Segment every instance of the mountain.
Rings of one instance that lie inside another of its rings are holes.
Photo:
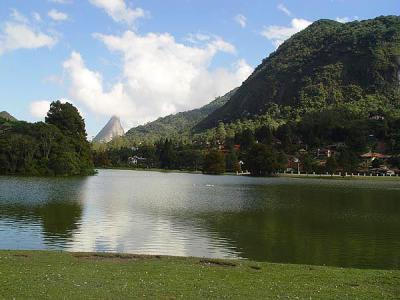
[[[217,98],[210,103],[200,108],[163,117],[149,123],[131,129],[126,133],[126,137],[135,140],[142,140],[155,141],[163,137],[176,137],[181,136],[184,134],[188,134],[193,127],[195,125],[211,113],[225,104],[234,94],[237,89],[235,89],[222,96]]]
[[[0,111],[0,118],[4,119],[8,121],[17,121],[17,119],[15,118],[7,112],[6,111],[2,111],[1,113]]]
[[[291,37],[257,67],[253,73],[242,85],[226,104],[216,110],[195,126],[195,130],[199,131],[217,126],[219,122],[229,123],[239,119],[252,118],[267,113],[270,108],[277,105],[290,108],[302,112],[323,110],[326,106],[356,101],[372,96],[380,99],[385,103],[394,105],[398,107],[400,96],[400,16],[387,16],[370,20],[350,22],[345,24],[330,20],[320,20],[315,22],[307,28]]]
[[[93,140],[95,142],[105,143],[110,142],[113,138],[121,136],[125,135],[124,134],[124,129],[123,129],[119,118],[115,116],[113,116],[104,127],[96,136]]]

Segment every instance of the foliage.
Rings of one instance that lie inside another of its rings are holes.
[[[271,104],[276,104],[283,107],[291,107],[295,114],[302,115],[309,112],[323,110],[330,106],[355,105],[360,101],[369,102],[368,97],[379,98],[383,109],[390,107],[400,108],[399,97],[400,93],[398,77],[400,49],[400,16],[388,16],[364,21],[356,21],[344,24],[329,20],[319,20],[289,39],[259,65],[254,72],[242,85],[226,104],[212,113],[195,127],[196,132],[217,126],[218,122],[230,123],[238,119],[253,118],[270,112]]]
[[[216,175],[223,174],[225,171],[225,158],[223,153],[219,151],[215,150],[211,150],[213,151],[208,152],[205,157],[203,167],[203,173],[208,174]]]
[[[254,144],[247,154],[246,163],[246,167],[250,173],[254,176],[262,176],[271,175],[275,173],[284,168],[285,160],[284,155],[273,148],[269,146],[261,144]]]
[[[43,175],[84,175],[93,173],[93,169],[90,146],[86,139],[85,125],[83,120],[75,107],[68,103],[62,104],[58,101],[52,103],[50,110],[46,118],[46,123],[40,122],[32,124],[25,122],[14,122],[0,121],[0,174]]]
[[[153,143],[162,138],[180,138],[184,137],[189,138],[191,128],[212,112],[226,103],[235,92],[236,88],[234,90],[221,97],[216,98],[215,100],[201,108],[175,114],[160,118],[150,123],[130,129],[126,134],[126,139],[132,142],[138,142]]]

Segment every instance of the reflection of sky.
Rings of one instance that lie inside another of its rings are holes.
[[[84,221],[73,237],[70,250],[75,251],[83,251],[87,252],[96,251],[104,251],[153,254],[185,256],[230,257],[236,257],[234,251],[229,249],[229,245],[225,244],[216,237],[211,237],[205,231],[186,223],[180,224],[171,219],[161,216],[154,216],[142,214],[131,213],[127,210],[115,211],[115,214],[107,214],[103,216],[96,214],[88,214],[84,216]]]
[[[26,224],[22,222],[16,222],[13,220],[5,218],[0,218],[0,249],[13,250],[19,250],[28,249],[41,250],[45,249],[43,242],[43,236],[40,223],[32,224]]]
[[[180,175],[140,172],[116,172],[111,177],[108,171],[104,177],[101,175],[86,182],[84,197],[85,203],[81,225],[73,235],[69,250],[78,251],[108,251],[185,256],[232,257],[237,256],[227,242],[199,227],[193,218],[187,218],[187,214],[199,209],[205,201],[193,201],[196,186],[190,177]],[[204,209],[213,209],[205,204]],[[195,176],[197,181],[202,176]],[[202,188],[207,185],[201,184]]]

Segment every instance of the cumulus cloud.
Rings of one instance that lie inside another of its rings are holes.
[[[288,16],[291,16],[292,14],[290,10],[283,4],[282,3],[277,6],[278,10],[282,11],[282,12]]]
[[[277,47],[294,34],[304,29],[309,26],[312,22],[309,21],[304,19],[295,18],[291,20],[291,25],[286,27],[284,26],[278,26],[274,25],[265,27],[261,34],[273,43],[275,47]]]
[[[52,102],[45,100],[38,100],[40,101],[35,101],[30,104],[30,114],[35,118],[39,119],[43,119],[46,115],[50,107],[50,103]]]
[[[53,9],[48,12],[48,16],[55,21],[60,22],[68,20],[68,14],[61,12],[55,9]]]
[[[104,9],[105,11],[114,21],[123,23],[132,24],[138,19],[146,16],[146,12],[141,8],[130,8],[125,2],[125,0],[89,0],[90,3],[97,7]]]
[[[239,27],[245,28],[247,25],[247,19],[244,15],[240,14],[236,15],[238,16],[235,16],[234,20],[241,26]]]
[[[30,113],[34,118],[39,119],[41,120],[45,118],[50,108],[51,101],[47,100],[39,100],[31,103],[29,109]],[[64,98],[60,98],[61,103],[65,103],[68,102],[76,106],[71,100]],[[78,108],[79,113],[84,117],[84,113]]]
[[[235,53],[235,47],[220,38],[211,37],[202,45],[190,46],[176,42],[175,38],[168,33],[162,34],[150,33],[146,35],[140,35],[131,31],[127,31],[120,36],[96,34],[96,38],[104,43],[109,50],[121,54],[123,66],[120,80],[107,89],[104,86],[104,81],[101,74],[89,69],[79,53],[73,52],[68,60],[64,62],[64,69],[69,76],[71,85],[70,92],[73,98],[96,114],[108,116],[115,114],[120,116],[128,122],[130,126],[141,124],[172,113],[198,107],[240,85],[252,73],[252,68],[243,60],[239,60],[229,69],[222,68],[210,69],[210,65],[216,54],[222,52],[231,54]]]
[[[45,47],[51,48],[53,46],[57,43],[57,37],[53,34],[48,34],[43,32],[39,29],[32,26],[27,18],[14,9],[11,15],[12,20],[9,21],[4,24],[0,32],[0,55],[4,53],[9,52],[20,49],[33,49]]]

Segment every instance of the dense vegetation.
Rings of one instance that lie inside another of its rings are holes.
[[[90,144],[86,141],[86,133],[84,121],[74,106],[68,103],[63,104],[59,101],[52,103],[50,109],[44,122],[40,122],[32,124],[27,122],[8,120],[0,118],[0,174],[43,175],[85,175],[93,173],[93,166],[91,158]]]
[[[132,142],[155,142],[162,138],[176,138],[189,137],[190,131],[196,124],[206,117],[212,112],[219,108],[227,102],[236,91],[236,89],[223,96],[217,98],[210,103],[200,108],[167,116],[156,120],[145,125],[140,126],[130,129],[125,136]]]
[[[272,104],[277,104],[284,110],[288,110],[294,118],[311,111],[321,111],[329,107],[351,104],[371,97],[379,100],[385,109],[399,108],[400,23],[400,16],[390,16],[363,21],[357,21],[343,24],[335,21],[327,20],[321,20],[314,23],[288,40],[258,66],[252,74],[225,105],[211,114],[196,126],[196,131],[217,126],[219,122],[229,123],[238,119],[251,118],[267,113]]]

